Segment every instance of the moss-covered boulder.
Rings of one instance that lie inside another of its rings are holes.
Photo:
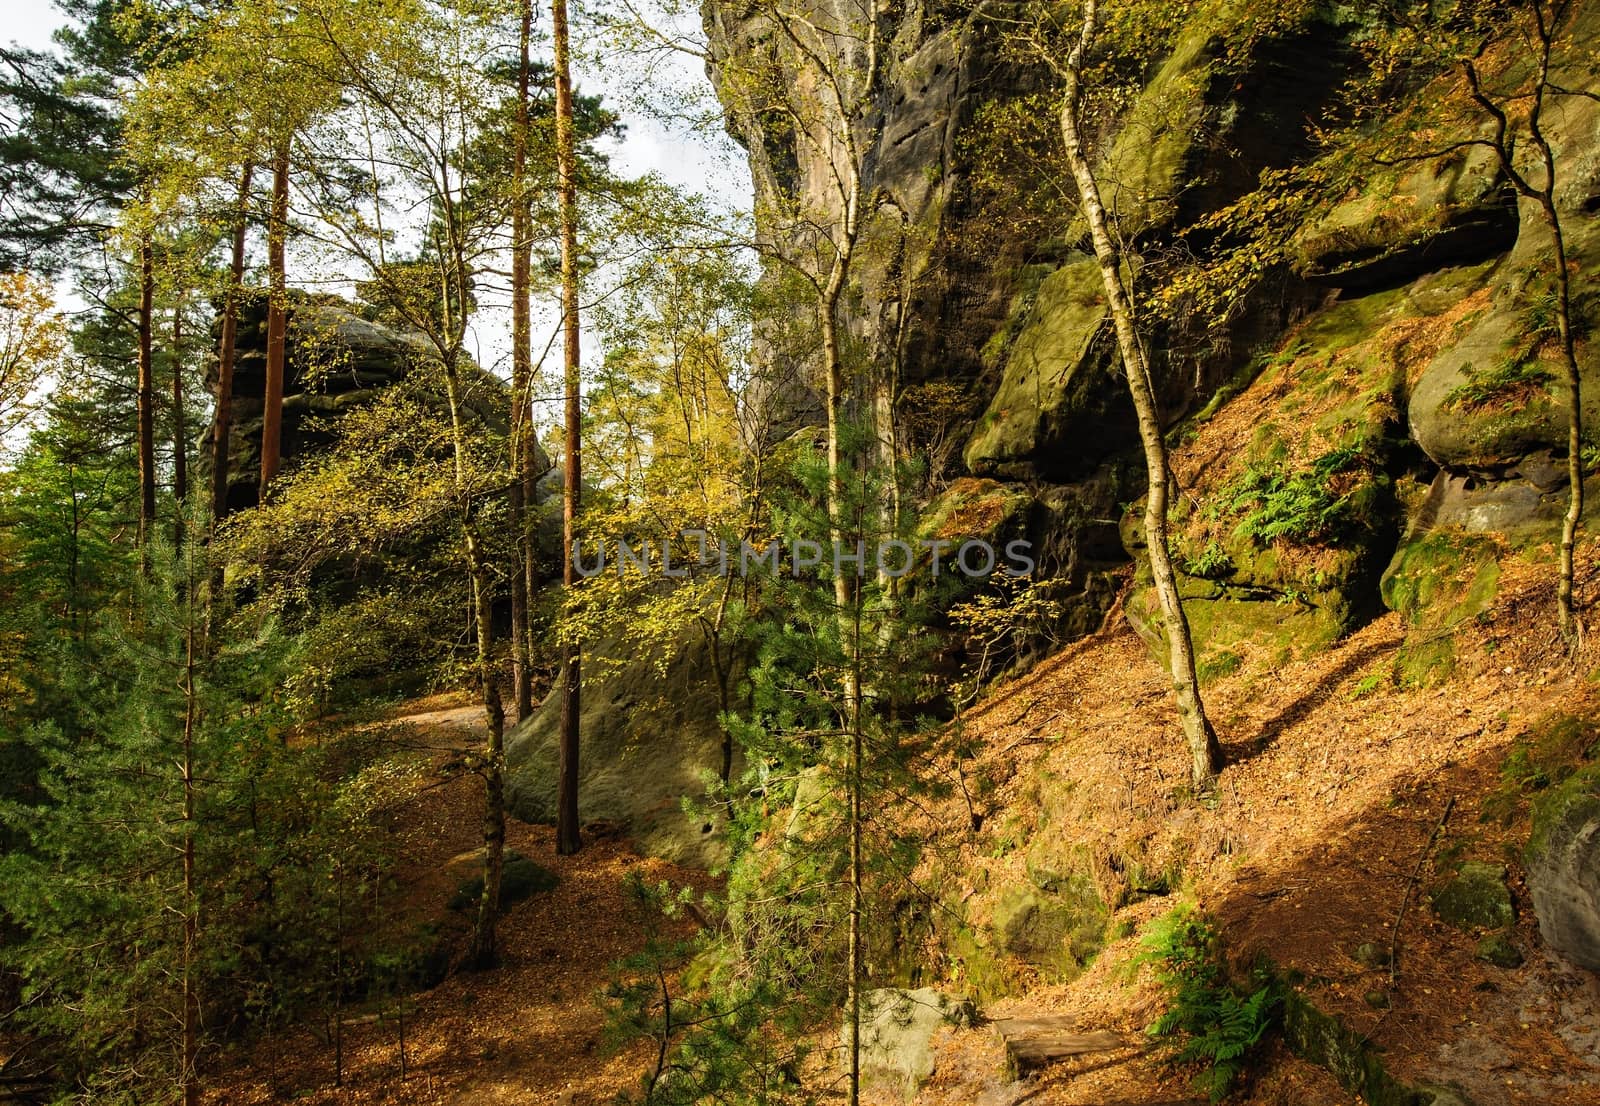
[[[1396,668],[1401,681],[1408,686],[1428,686],[1452,672],[1455,654],[1451,631],[1486,611],[1495,599],[1500,573],[1498,544],[1488,537],[1451,530],[1432,530],[1405,536],[1379,583],[1384,605],[1406,617],[1409,638],[1396,655]]]
[[[1514,530],[1525,526],[1553,534],[1564,498],[1569,395],[1557,340],[1552,241],[1540,207],[1528,201],[1521,203],[1515,248],[1493,273],[1486,298],[1461,333],[1442,346],[1416,382],[1409,399],[1408,416],[1413,438],[1457,483],[1442,490],[1434,508],[1440,522],[1476,529]],[[1549,116],[1549,134],[1558,159],[1572,168],[1557,198],[1573,279],[1573,302],[1577,333],[1586,334],[1600,319],[1600,224],[1592,217],[1598,177],[1591,153],[1600,124],[1600,101],[1575,98],[1571,107]],[[1577,347],[1583,386],[1583,422],[1592,427],[1600,417],[1600,347],[1582,340]],[[1593,88],[1594,74],[1581,70],[1562,78]]]
[[[1076,875],[1050,881],[1047,887],[1032,882],[1007,889],[995,904],[992,924],[998,950],[1039,969],[1046,978],[1060,981],[1074,977],[1089,963],[1104,945],[1108,910],[1090,879]]]
[[[1471,147],[1432,161],[1379,168],[1356,193],[1304,228],[1295,243],[1296,269],[1308,282],[1356,291],[1397,285],[1450,265],[1472,263],[1509,251],[1517,239],[1518,221],[1515,199],[1504,179],[1493,151],[1486,147]]]
[[[1321,1010],[1298,989],[1291,987],[1286,989],[1283,1011],[1283,1032],[1286,1044],[1300,1058],[1327,1069],[1342,1087],[1370,1106],[1472,1106],[1467,1098],[1455,1089],[1435,1086],[1414,1086],[1397,1079],[1386,1070],[1382,1056],[1370,1041],[1371,1033],[1360,1033],[1347,1026],[1337,1017]]]
[[[581,715],[580,814],[584,822],[607,821],[627,828],[640,850],[681,863],[710,867],[724,859],[726,849],[715,825],[685,812],[684,801],[704,795],[704,774],[721,768],[724,736],[719,720],[719,697],[706,644],[697,632],[685,636],[663,665],[620,642],[601,642],[586,651]],[[548,823],[555,821],[561,695],[554,693],[507,736],[507,800],[510,813],[527,822]]]
[[[509,848],[504,855],[499,902],[502,909],[523,901],[535,895],[553,890],[559,884],[559,877],[530,858]],[[479,874],[463,881],[449,902],[449,909],[457,911],[474,911],[484,891],[483,876]],[[476,855],[476,862],[481,865],[482,853],[480,849]]]
[[[1523,953],[1505,933],[1495,933],[1485,936],[1478,944],[1475,951],[1476,958],[1497,967],[1509,970],[1519,967],[1524,961]]]
[[[922,513],[919,530],[924,538],[961,542],[971,540],[985,541],[998,549],[1008,540],[1022,537],[1026,531],[1028,514],[1036,502],[1034,495],[1024,486],[987,479],[966,477],[955,480],[936,497]]]
[[[1549,338],[1543,305],[1550,294],[1537,269],[1530,269],[1517,281],[1496,285],[1494,304],[1459,341],[1445,349],[1424,371],[1411,396],[1409,415],[1413,438],[1439,465],[1495,476],[1565,448],[1568,395],[1562,368],[1546,345]],[[1600,383],[1600,358],[1586,350],[1581,353],[1584,384],[1584,420],[1591,426],[1600,416],[1600,398],[1591,393]]]
[[[1082,473],[1108,454],[1125,448],[1135,425],[1125,386],[1111,373],[1111,348],[1101,338],[1107,313],[1103,281],[1095,260],[1080,256],[1042,279],[1032,290],[1025,285],[1013,301],[1011,321],[984,352],[1001,368],[999,384],[964,449],[966,467],[980,475],[1021,475],[1044,469],[1058,480]],[[1071,450],[1049,449],[1070,440]]]
[[[1551,948],[1583,967],[1600,973],[1600,765],[1591,765],[1541,796],[1534,805],[1533,831],[1525,855],[1528,885],[1543,940]]]
[[[1506,879],[1506,868],[1502,865],[1478,861],[1466,861],[1454,876],[1435,889],[1431,897],[1433,910],[1440,919],[1463,930],[1502,928],[1511,924],[1516,918]]]

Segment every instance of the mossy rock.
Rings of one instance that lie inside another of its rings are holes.
[[[1442,349],[1423,372],[1411,394],[1408,414],[1414,440],[1440,465],[1455,471],[1481,473],[1498,480],[1501,471],[1532,455],[1552,450],[1565,454],[1569,392],[1546,323],[1539,323],[1541,301],[1549,295],[1550,235],[1536,204],[1522,203],[1516,246],[1494,275],[1491,305],[1456,341]],[[1587,209],[1593,185],[1563,188],[1556,197],[1574,275],[1574,305],[1583,329],[1600,320],[1600,224]],[[1575,98],[1571,108],[1551,117],[1548,135],[1558,157],[1577,165],[1592,164],[1593,135],[1600,129],[1600,102]],[[1593,426],[1600,417],[1600,348],[1589,342],[1578,345],[1585,425]],[[1507,373],[1520,365],[1543,371],[1543,381]],[[1593,75],[1574,73],[1573,78],[1593,89]],[[1508,386],[1502,390],[1491,386],[1503,378]]]
[[[1223,588],[1209,595],[1191,595],[1184,601],[1184,610],[1198,655],[1203,659],[1238,654],[1246,647],[1262,652],[1276,665],[1317,653],[1340,638],[1355,620],[1351,608],[1337,592],[1326,596],[1333,605],[1325,607],[1304,599],[1282,600],[1241,598]],[[1170,657],[1158,602],[1153,587],[1138,588],[1125,606],[1126,617],[1151,648],[1153,657],[1166,666]]]
[[[583,739],[580,786],[581,816],[584,822],[609,821],[625,828],[642,852],[676,862],[710,869],[726,860],[726,844],[714,823],[685,813],[684,802],[704,796],[704,774],[720,769],[724,735],[719,719],[719,699],[707,645],[699,631],[691,631],[668,649],[665,665],[627,641],[609,640],[585,648],[581,725]],[[555,822],[561,699],[558,689],[507,735],[507,809],[527,823]]]
[[[1003,557],[1003,540],[1020,536],[1029,510],[1036,500],[1024,487],[988,479],[964,477],[954,481],[924,510],[918,533],[926,539],[945,539],[959,543],[972,540],[986,541],[996,548],[997,556]]]
[[[1381,1055],[1368,1042],[1369,1034],[1356,1033],[1337,1018],[1319,1009],[1297,989],[1288,988],[1284,1005],[1283,1032],[1286,1043],[1296,1055],[1329,1071],[1341,1086],[1370,1106],[1471,1106],[1454,1091],[1436,1087],[1416,1087],[1400,1081],[1385,1069]]]
[[[1042,281],[1033,295],[1018,297],[1008,329],[1017,332],[1005,353],[1001,382],[964,449],[964,461],[970,471],[983,475],[1006,471],[1018,464],[1030,464],[1064,450],[1051,448],[1072,441],[1071,454],[1081,459],[1087,472],[1104,455],[1127,447],[1134,425],[1125,387],[1112,375],[1110,349],[1097,341],[1107,315],[1103,281],[1096,261],[1086,257],[1059,268]]]
[[[1462,930],[1497,929],[1511,925],[1516,918],[1506,879],[1506,868],[1502,865],[1478,861],[1468,861],[1462,865],[1457,874],[1434,891],[1431,898],[1434,912],[1442,920]]]
[[[1499,578],[1499,548],[1491,538],[1446,530],[1436,530],[1406,536],[1380,580],[1380,595],[1386,607],[1403,615],[1410,625],[1434,629],[1455,625],[1488,609],[1495,597]]]
[[[1012,993],[1011,981],[1006,970],[1002,954],[973,927],[959,922],[941,933],[941,944],[949,973],[982,1002],[987,1003],[1003,998]]]
[[[1546,791],[1534,802],[1532,834],[1524,856],[1530,893],[1544,943],[1579,965],[1600,972],[1600,764],[1592,764],[1576,772],[1563,783]]]
[[[559,883],[559,876],[514,850],[508,850],[504,854],[499,904],[502,909],[523,901],[535,895],[553,890]],[[482,897],[484,886],[481,873],[463,882],[449,901],[448,908],[455,911],[475,910]]]
[[[1524,961],[1523,953],[1507,935],[1500,933],[1487,935],[1479,942],[1475,951],[1476,958],[1503,969],[1514,969],[1522,965]]]
[[[1386,607],[1403,615],[1409,625],[1408,640],[1397,653],[1395,665],[1401,684],[1413,687],[1432,686],[1453,672],[1455,653],[1450,631],[1489,609],[1497,593],[1500,572],[1499,547],[1491,538],[1449,530],[1435,530],[1408,535],[1401,543],[1380,581],[1379,593]]]
[[[1511,249],[1518,230],[1515,203],[1509,201],[1496,157],[1488,147],[1473,147],[1430,162],[1377,169],[1360,190],[1302,229],[1295,239],[1296,269],[1313,283],[1351,289],[1398,283],[1446,265],[1476,260]]]
[[[1037,967],[1050,979],[1060,982],[1075,976],[1091,961],[1104,944],[1108,911],[1089,878],[1075,875],[1046,889],[1030,883],[1008,889],[994,908],[993,925],[997,945],[1001,952]]]

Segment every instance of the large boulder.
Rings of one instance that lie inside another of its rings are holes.
[[[1432,522],[1474,529],[1552,536],[1565,506],[1569,393],[1555,335],[1552,237],[1541,207],[1525,199],[1519,206],[1515,246],[1486,283],[1487,295],[1458,333],[1432,358],[1412,389],[1407,413],[1412,437],[1442,470],[1426,508]],[[1600,221],[1593,216],[1600,198],[1600,162],[1591,155],[1600,132],[1600,102],[1572,96],[1551,109],[1546,130],[1566,175],[1555,195],[1572,272],[1576,329],[1581,338],[1600,318]],[[1578,343],[1583,393],[1582,419],[1587,427],[1600,421],[1600,349],[1587,340]],[[1580,71],[1562,77],[1584,87],[1594,86],[1594,75]]]
[[[1061,451],[1049,466],[1056,477],[1082,475],[1081,466],[1093,464],[1125,447],[1137,430],[1125,385],[1112,373],[1112,349],[1100,338],[1107,314],[1102,276],[1095,260],[1081,257],[1046,276],[1033,291],[1020,293],[1013,309],[1020,326],[1008,345],[1005,331],[992,357],[1004,361],[1000,381],[963,454],[967,468],[982,475],[1021,473],[1051,455],[1050,446],[1067,440],[1075,444],[1072,451]]]
[[[606,821],[628,830],[641,851],[681,863],[711,868],[726,859],[726,847],[714,823],[687,813],[683,803],[705,794],[704,774],[718,771],[722,762],[724,734],[718,719],[719,699],[707,646],[698,631],[691,631],[663,664],[619,641],[601,642],[586,650],[581,704],[580,813],[584,823]],[[507,735],[507,803],[512,815],[531,823],[550,823],[555,820],[561,699],[559,686],[536,711]]]
[[[1380,581],[1380,594],[1386,607],[1405,616],[1410,638],[1396,656],[1397,673],[1405,684],[1416,686],[1428,685],[1452,672],[1455,658],[1452,630],[1488,610],[1497,593],[1500,573],[1499,546],[1490,537],[1448,529],[1417,528],[1405,535]]]
[[[1600,764],[1583,770],[1540,798],[1535,805],[1533,834],[1525,856],[1528,885],[1543,940],[1548,946],[1582,967],[1600,973]]]
[[[1502,865],[1479,861],[1466,861],[1459,870],[1432,893],[1433,910],[1442,920],[1463,930],[1505,928],[1515,920],[1514,908],[1506,881],[1506,868]]]
[[[1045,881],[1020,884],[1003,893],[994,907],[993,926],[998,950],[1034,967],[1049,981],[1063,981],[1078,975],[1104,945],[1108,911],[1092,881],[1081,874]]]
[[[977,1013],[971,1000],[927,988],[915,990],[877,989],[863,993],[861,1003],[860,1052],[863,1079],[898,1091],[909,1099],[934,1072],[936,1065],[932,1045],[935,1034],[946,1025],[971,1026]],[[851,1028],[847,1020],[840,1032],[841,1051],[848,1061]]]

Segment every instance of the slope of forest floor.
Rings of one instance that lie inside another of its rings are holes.
[[[1004,1085],[1000,1041],[992,1029],[945,1030],[937,1073],[917,1101],[932,1104],[1151,1104],[1191,1098],[1186,1073],[1172,1071],[1142,1031],[1163,1011],[1160,989],[1132,963],[1151,920],[1185,901],[1217,920],[1231,961],[1242,968],[1261,956],[1304,977],[1306,997],[1371,1042],[1390,1074],[1415,1084],[1456,1085],[1478,1106],[1600,1103],[1600,981],[1543,949],[1519,862],[1529,831],[1527,806],[1503,785],[1502,767],[1516,740],[1555,711],[1594,716],[1599,655],[1593,638],[1571,659],[1554,634],[1554,554],[1548,548],[1505,558],[1499,598],[1486,616],[1457,629],[1452,678],[1427,690],[1400,686],[1390,675],[1406,630],[1400,615],[1388,614],[1318,655],[1278,668],[1259,655],[1207,693],[1229,760],[1214,801],[1196,802],[1186,792],[1187,761],[1161,669],[1121,618],[990,695],[968,720],[980,750],[976,771],[1000,782],[982,832],[949,841],[981,910],[982,890],[1026,881],[1023,858],[1002,839],[1016,830],[1071,833],[1101,866],[1135,854],[1152,870],[1182,870],[1181,893],[1147,899],[1114,912],[1111,932],[1133,932],[1106,947],[1084,975],[1066,985],[1036,986],[985,1011],[990,1018],[1020,1012],[1071,1015],[1085,1029],[1119,1029],[1140,1045],[1059,1065],[1029,1083]],[[1426,894],[1449,864],[1465,858],[1507,864],[1517,917],[1513,938],[1527,962],[1509,971],[1475,958],[1477,937],[1445,925],[1430,910]],[[1358,1101],[1327,1074],[1274,1045],[1258,1077],[1236,1100],[1258,1105],[1330,1106]],[[1353,954],[1366,942],[1398,950],[1397,971],[1364,966]],[[1579,560],[1586,601],[1594,601],[1600,565],[1592,548]],[[1051,810],[1042,810],[1040,780],[1048,780]],[[1373,990],[1387,995],[1387,1009],[1367,1001]]]
[[[648,1047],[616,1051],[602,1038],[606,1019],[598,999],[615,962],[641,946],[644,939],[624,896],[624,878],[632,871],[653,882],[709,887],[706,874],[639,857],[622,838],[585,836],[585,848],[573,858],[555,855],[553,828],[509,821],[507,845],[557,875],[559,884],[510,908],[499,924],[501,966],[489,972],[456,971],[436,987],[405,998],[406,1076],[401,1079],[398,1008],[393,1001],[354,1006],[345,1013],[343,1083],[335,1084],[335,1052],[326,1025],[297,1027],[221,1059],[222,1073],[204,1100],[212,1106],[238,1106],[274,1102],[448,1106],[557,1103],[572,1106],[608,1102],[620,1091],[635,1088],[650,1059]],[[466,924],[446,907],[462,881],[476,873],[481,841],[482,782],[475,774],[459,771],[460,754],[480,741],[482,714],[465,696],[440,696],[403,705],[384,723],[400,758],[423,757],[429,767],[400,801],[388,807],[383,817],[395,833],[399,866],[394,901],[396,931],[442,920],[464,938]]]
[[[1376,1047],[1388,1072],[1411,1083],[1458,1084],[1476,1106],[1600,1105],[1600,985],[1543,949],[1518,862],[1529,831],[1526,803],[1508,799],[1501,768],[1517,740],[1551,712],[1597,713],[1600,655],[1593,638],[1571,659],[1554,637],[1551,563],[1540,552],[1507,556],[1494,609],[1456,630],[1456,671],[1437,688],[1406,688],[1389,677],[1407,631],[1399,615],[1385,615],[1321,654],[1280,667],[1257,655],[1207,692],[1230,761],[1214,799],[1196,802],[1186,789],[1187,762],[1160,668],[1122,619],[996,689],[966,719],[981,751],[966,771],[995,781],[981,832],[971,833],[967,809],[951,806],[927,825],[947,868],[969,881],[973,916],[981,919],[985,893],[1026,880],[1023,857],[1000,842],[1017,831],[1068,834],[1109,872],[1126,855],[1182,873],[1181,890],[1118,908],[1109,924],[1117,939],[1071,984],[1028,983],[982,1012],[990,1019],[1020,1012],[1070,1015],[1086,1029],[1118,1029],[1135,1045],[1054,1066],[1022,1083],[1006,1083],[1001,1042],[991,1027],[941,1031],[936,1074],[916,1099],[931,1106],[1142,1106],[1193,1101],[1188,1072],[1173,1070],[1142,1032],[1164,1007],[1149,972],[1131,966],[1151,922],[1183,901],[1217,919],[1232,961],[1243,966],[1262,956],[1305,977],[1304,994]],[[648,1050],[608,1051],[597,997],[615,961],[643,942],[622,901],[626,872],[707,888],[707,875],[639,857],[618,837],[593,841],[576,858],[555,857],[551,829],[511,823],[509,845],[560,875],[560,885],[513,908],[501,924],[504,966],[490,973],[457,972],[407,1005],[407,1079],[400,1080],[396,1021],[357,1019],[345,1032],[345,1085],[333,1085],[333,1053],[322,1026],[287,1032],[230,1057],[208,1103],[236,1106],[292,1099],[310,1103],[603,1103],[636,1086]],[[418,916],[441,915],[476,846],[481,783],[468,772],[425,779],[391,816],[399,837],[401,897]],[[1508,971],[1475,958],[1476,938],[1436,919],[1425,895],[1451,861],[1478,858],[1508,865],[1524,965]],[[1328,1074],[1274,1043],[1236,1100],[1252,1106],[1340,1106],[1358,1101]],[[477,733],[477,710],[461,698],[414,702],[402,711],[416,752],[444,770]],[[1366,942],[1399,950],[1397,973],[1360,964],[1353,952]],[[1598,550],[1585,550],[1579,578],[1600,580]],[[958,964],[941,986],[964,988]],[[1375,989],[1388,996],[1384,1010],[1366,1000]],[[871,1097],[885,1106],[899,1098],[878,1088]]]

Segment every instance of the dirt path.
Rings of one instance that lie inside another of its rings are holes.
[[[616,960],[639,947],[643,938],[626,905],[621,886],[627,873],[706,888],[712,883],[705,874],[638,857],[623,839],[590,839],[577,857],[555,856],[553,829],[511,821],[507,844],[558,875],[559,885],[511,908],[498,929],[503,957],[499,969],[481,973],[457,972],[433,989],[410,997],[406,1019],[406,1078],[400,1076],[399,1026],[391,1003],[382,1020],[368,1020],[345,1029],[343,1086],[334,1085],[334,1050],[321,1033],[301,1028],[220,1058],[223,1074],[205,1102],[217,1106],[293,1101],[309,1104],[425,1104],[429,1106],[477,1106],[490,1103],[595,1106],[636,1085],[649,1057],[648,1047],[612,1052],[603,1040],[604,1016],[597,999]],[[469,773],[424,782],[392,817],[402,864],[398,873],[403,909],[415,918],[449,918],[444,905],[461,880],[471,875],[481,807],[481,782]],[[481,733],[479,710],[463,697],[447,696],[410,703],[388,721],[406,724],[393,738],[400,749],[422,749],[437,767],[445,767]],[[381,1007],[351,1011],[370,1019]]]

